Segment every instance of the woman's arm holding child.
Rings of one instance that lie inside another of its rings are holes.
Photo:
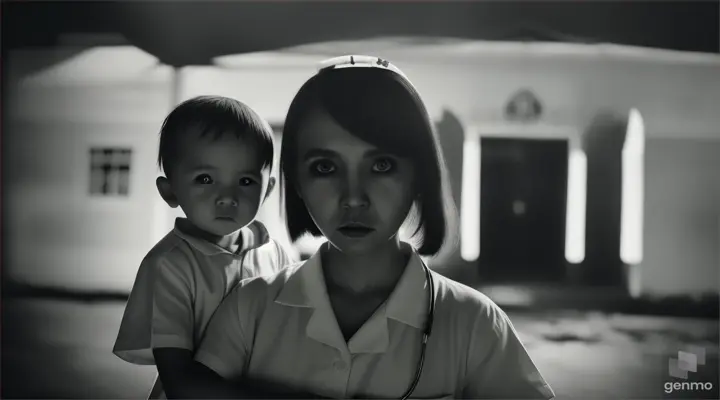
[[[242,379],[236,382],[232,382],[223,378],[205,365],[194,361],[192,352],[180,349],[156,349],[154,353],[161,380],[165,388],[167,399],[196,399],[200,398],[211,399],[316,399],[323,398],[312,394],[300,393],[272,382],[262,382],[255,380]]]
[[[246,378],[246,363],[251,354],[251,348],[247,345],[250,341],[243,326],[241,315],[247,319],[252,318],[252,307],[246,307],[250,298],[256,294],[248,292],[248,287],[242,285],[235,288],[224,300],[215,312],[202,340],[193,357],[190,352],[172,352],[156,351],[156,360],[162,381],[170,398],[320,398],[314,394],[301,393],[274,382],[263,382]],[[165,372],[168,377],[164,377],[161,368],[167,367]]]
[[[175,348],[160,348],[153,351],[159,375],[168,399],[196,399],[200,398],[227,399],[244,397],[242,393],[231,384],[200,363],[195,362],[192,351]]]

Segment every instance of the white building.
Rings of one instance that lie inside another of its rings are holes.
[[[586,274],[583,269],[607,276],[622,274],[624,263],[629,265],[626,283],[632,293],[661,295],[718,293],[720,252],[720,56],[604,45],[537,44],[470,42],[400,46],[392,40],[308,45],[289,51],[221,57],[215,66],[172,69],[134,47],[61,48],[13,53],[4,140],[5,193],[6,271],[17,281],[87,290],[128,291],[140,261],[153,244],[169,230],[174,216],[155,191],[158,131],[163,118],[177,102],[199,94],[228,95],[247,103],[275,125],[281,126],[293,95],[314,71],[317,60],[346,53],[374,54],[398,64],[419,89],[439,127],[463,224],[462,247],[434,267],[490,271],[505,259],[524,262],[513,255],[545,256],[560,269],[539,272],[561,281]],[[287,242],[274,196],[261,216],[275,237]],[[94,173],[92,151],[106,151],[109,156],[96,156],[95,161],[106,164],[110,174]],[[38,60],[62,60],[39,72],[31,68]],[[544,149],[521,139],[550,139]],[[525,109],[528,120],[516,120],[506,112],[514,106],[520,119]],[[513,271],[518,276],[531,272],[526,268]],[[532,114],[534,101],[541,112]],[[520,141],[491,140],[498,137]]]

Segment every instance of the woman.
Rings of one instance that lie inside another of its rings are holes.
[[[480,292],[428,270],[421,257],[436,256],[451,239],[453,209],[442,151],[423,102],[412,84],[397,68],[378,58],[351,56],[333,60],[302,86],[292,103],[286,120],[281,153],[282,184],[288,231],[293,241],[306,233],[323,236],[328,240],[308,261],[289,267],[277,274],[244,282],[219,306],[195,359],[228,381],[247,379],[275,382],[293,390],[333,398],[553,398],[553,393],[527,354],[505,313]],[[413,244],[401,240],[400,231],[411,232]]]

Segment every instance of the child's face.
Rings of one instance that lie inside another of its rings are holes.
[[[230,134],[226,134],[217,139],[195,135],[185,135],[179,144],[179,157],[165,190],[159,183],[161,193],[171,207],[179,206],[196,227],[214,235],[223,236],[236,231],[250,223],[255,217],[264,197],[272,188],[268,170],[262,168],[262,163],[255,146]],[[170,196],[166,195],[163,191],[171,191]]]
[[[415,198],[414,182],[415,172],[411,160],[386,153],[354,136],[341,127],[325,111],[316,111],[305,120],[298,133],[297,143],[298,154],[295,172],[298,191],[315,223],[324,236],[336,247],[344,252],[357,253],[371,252],[379,246],[386,246],[396,238],[398,231],[408,214]]]

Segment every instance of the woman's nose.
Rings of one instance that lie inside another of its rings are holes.
[[[366,198],[354,197],[348,197],[346,201],[343,202],[343,208],[349,209],[356,208],[367,208],[369,204],[369,203]]]
[[[370,203],[362,180],[357,178],[347,178],[345,189],[345,194],[342,199],[342,204],[343,208],[367,208]]]

